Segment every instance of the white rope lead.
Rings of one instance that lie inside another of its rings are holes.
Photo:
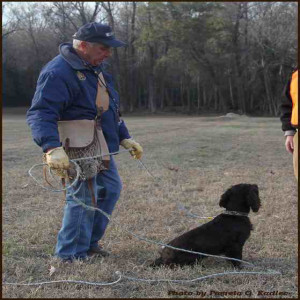
[[[100,282],[93,282],[78,280],[64,280],[50,281],[30,283],[16,283],[2,282],[3,285],[24,286],[37,286],[50,284],[67,283],[81,284],[95,286],[108,286],[116,284],[120,282],[122,278],[132,281],[146,282],[150,283],[155,282],[182,283],[182,284],[191,283],[198,281],[204,280],[210,278],[227,275],[238,275],[242,274],[255,275],[281,275],[281,273],[276,271],[262,272],[255,272],[247,271],[235,272],[237,271],[229,272],[217,273],[191,279],[146,279],[129,276],[122,274],[119,270],[114,273],[120,277],[115,281],[106,283]]]
[[[94,207],[87,205],[78,199],[71,191],[71,194],[75,202],[76,202],[88,210],[91,210],[98,211],[106,217],[110,222],[115,224],[119,226],[126,232],[132,235],[138,239],[143,241],[161,246],[162,246],[175,250],[189,253],[211,257],[219,258],[227,260],[231,260],[236,261],[247,264],[254,267],[255,265],[247,261],[229,257],[227,257],[216,255],[209,254],[201,252],[193,251],[181,248],[174,247],[170,245],[160,242],[148,239],[137,234],[136,234],[120,225],[119,223],[114,220],[111,220],[110,215],[105,212],[99,208]],[[275,271],[271,270],[272,274],[282,274],[279,272]],[[269,274],[271,273],[266,273]]]
[[[111,285],[116,284],[120,281],[122,277],[132,281],[151,282],[163,282],[184,283],[193,282],[219,276],[241,274],[273,275],[281,275],[281,272],[276,271],[272,270],[268,270],[268,272],[250,272],[246,271],[238,272],[229,272],[217,273],[204,276],[193,279],[182,280],[162,279],[147,279],[137,278],[125,275],[122,275],[120,271],[117,271],[114,273],[120,277],[116,281],[109,283],[90,282],[86,281],[66,280],[52,281],[32,283],[13,283],[3,282],[4,285],[24,285],[28,286],[48,284],[59,283],[71,283],[84,284],[98,286]],[[106,217],[113,223],[120,226],[123,230],[137,238],[146,242],[170,248],[176,250],[196,254],[213,257],[242,262],[254,267],[255,265],[246,261],[233,258],[226,257],[188,250],[171,246],[163,243],[148,239],[138,235],[123,227],[115,221],[111,221],[109,214],[98,208],[93,207],[87,205],[75,197],[73,192],[71,191],[74,201],[84,207],[85,209],[90,210],[98,211]],[[80,172],[80,168],[78,164],[73,159],[72,161],[75,165],[77,173],[76,179],[66,189],[71,188],[76,184],[79,178]],[[65,189],[59,190],[48,189],[41,185],[34,177],[31,172],[34,167],[43,165],[45,164],[37,164],[32,167],[28,172],[31,177],[43,188],[48,190],[61,192]],[[156,179],[150,172],[144,164],[139,160],[140,163],[155,180]],[[94,156],[96,157],[91,157],[79,159],[76,159],[76,161],[86,159],[96,158],[100,156]],[[114,153],[110,153],[110,155],[116,154],[121,152],[130,151],[130,150],[121,151]]]
[[[87,205],[81,201],[76,197],[72,191],[70,192],[75,202],[84,207],[85,209],[94,211],[98,211],[106,217],[110,222],[115,224],[121,227],[123,231],[124,231],[135,237],[140,240],[142,240],[146,242],[166,247],[171,249],[189,253],[194,254],[203,255],[205,256],[219,258],[241,262],[247,264],[251,266],[255,265],[251,263],[246,261],[234,258],[227,257],[209,254],[201,252],[193,251],[181,248],[179,248],[157,241],[148,239],[133,232],[127,229],[122,226],[117,222],[115,220],[111,220],[110,215],[105,212],[99,208],[94,207]]]
[[[182,279],[178,280],[172,279],[145,279],[133,277],[125,275],[122,275],[122,277],[132,281],[151,282],[163,282],[182,283],[186,283],[198,281],[202,280],[219,276],[230,275],[242,274],[257,275],[274,275],[281,274],[281,273],[276,271],[264,272],[259,272],[243,271],[239,272],[233,271],[234,272],[229,272],[217,273],[204,276],[192,279]]]
[[[131,148],[129,149],[123,149],[115,152],[111,152],[106,154],[96,155],[97,156],[86,157],[74,159],[71,161],[80,161],[88,159],[94,159],[99,158],[105,156],[110,156],[126,152],[132,151],[133,149]]]
[[[107,286],[117,284],[122,278],[122,276],[120,272],[118,271],[114,273],[120,277],[116,280],[112,282],[102,283],[104,282],[92,282],[77,280],[65,280],[49,281],[30,283],[16,283],[2,282],[3,285],[25,286],[31,286],[42,285],[60,283],[68,283],[83,284],[95,286]]]
[[[150,243],[180,251],[189,253],[194,254],[202,255],[210,257],[221,258],[221,259],[237,261],[243,263],[247,264],[251,266],[255,266],[255,265],[249,262],[242,260],[234,258],[227,257],[209,254],[201,252],[193,251],[181,248],[174,247],[170,245],[160,242],[152,240],[146,238],[136,234],[120,225],[119,223],[114,220],[112,221],[109,214],[108,214],[99,208],[94,207],[87,205],[81,201],[76,197],[72,191],[70,191],[73,198],[75,202],[76,202],[88,210],[91,210],[98,211],[106,217],[107,217],[110,222],[111,220],[111,223],[115,223],[116,225],[121,226],[122,229],[128,233],[139,239],[147,242]],[[79,165],[74,161],[76,160],[72,160],[76,167],[76,170],[80,170],[80,169]],[[120,152],[110,153],[111,154],[117,154],[115,153],[126,152],[124,151],[118,151]],[[83,158],[86,159],[91,159],[91,157],[86,157],[88,158]],[[133,149],[129,149],[125,151],[129,151]],[[68,187],[71,187],[75,184],[73,184]],[[100,155],[98,156],[94,156],[97,157],[102,156]],[[75,159],[78,160],[83,160],[81,159]],[[78,177],[80,176],[77,173]]]

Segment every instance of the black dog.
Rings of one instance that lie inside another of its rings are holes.
[[[251,208],[253,212],[258,212],[260,205],[259,193],[257,185],[245,184],[239,184],[233,186],[222,195],[219,204],[220,206],[226,208],[226,211],[216,217],[211,221],[180,236],[171,241],[168,245],[175,247],[193,251],[216,255],[224,254],[228,257],[234,258],[242,260],[242,252],[244,244],[249,237],[252,229],[252,225],[247,215]],[[197,259],[199,260],[205,258],[205,256],[180,251],[165,247],[161,251],[161,257],[155,260],[151,265],[153,267],[163,265],[168,265],[172,267],[175,265],[187,265],[195,263]],[[240,262],[232,260],[230,260],[234,266],[240,266]]]

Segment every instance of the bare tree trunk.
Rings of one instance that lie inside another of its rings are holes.
[[[213,89],[211,90],[210,90],[208,99],[207,106],[209,109],[211,107],[211,103],[214,97],[214,93]]]
[[[234,101],[232,87],[231,77],[229,77],[229,88],[231,103],[232,103],[232,107],[234,110],[235,103],[234,105]]]
[[[120,61],[117,48],[113,48],[114,57],[113,72],[114,78],[116,78],[115,82],[116,80],[117,87],[121,95],[121,98],[124,94],[124,92],[122,88],[121,90],[120,79]],[[113,14],[112,9],[111,2],[101,2],[102,7],[104,8],[108,16],[109,21],[109,25],[111,26],[113,32],[115,32],[115,26]]]
[[[249,109],[252,113],[254,110],[254,98],[252,93],[251,92],[250,99],[250,107]]]
[[[186,106],[184,104],[184,88],[183,79],[181,76],[180,87],[180,95],[181,103],[182,107]]]
[[[201,103],[201,99],[200,92],[201,94],[200,87],[200,79],[198,75],[197,80],[197,108],[199,112],[200,109]]]
[[[168,92],[168,89],[166,88],[164,88],[164,95],[167,105],[167,107],[170,106],[170,101],[171,103],[169,94]]]
[[[239,108],[242,112],[243,114],[246,113],[245,102],[244,92],[242,84],[242,80],[238,77],[236,80],[237,86],[238,95],[239,103]]]
[[[95,20],[100,10],[100,5],[99,7],[100,3],[99,2],[95,2],[94,12],[93,13],[89,21],[90,22],[95,22]]]
[[[142,85],[140,84],[138,88],[138,108],[141,109],[142,107]]]
[[[130,111],[132,112],[134,109],[135,104],[137,95],[137,87],[136,83],[137,79],[136,72],[136,68],[134,67],[135,61],[135,51],[134,42],[136,38],[135,35],[135,31],[136,11],[136,2],[132,2],[132,11],[130,27],[130,35],[128,48],[129,56],[129,67],[128,65],[129,73],[129,83],[128,81],[129,92],[130,96],[129,97]]]
[[[205,107],[207,101],[206,94],[205,86],[203,86],[203,106]]]
[[[156,97],[155,90],[156,92],[155,83],[154,71],[155,61],[154,57],[155,55],[155,50],[154,46],[150,43],[148,45],[149,61],[149,65],[148,63],[149,68],[148,85],[148,103],[150,111],[153,113],[156,111],[156,102],[155,95]],[[151,29],[153,28],[152,21],[152,17],[151,10],[150,6],[147,7],[148,19],[148,24]]]
[[[278,117],[280,112],[279,109],[278,101],[279,102],[276,98],[277,97],[274,98],[273,107],[274,113],[276,117]]]
[[[246,113],[248,111],[249,101],[249,94],[250,96],[249,89],[249,83],[250,79],[249,72],[249,51],[246,51],[244,55],[244,61],[243,74],[242,72],[243,78],[243,82],[244,100],[244,109]],[[244,23],[244,47],[245,49],[249,49],[248,35],[248,22],[249,24],[248,15],[248,3],[246,2],[244,3],[243,4],[243,13],[245,22]]]
[[[273,103],[274,101],[271,88],[270,79],[268,74],[268,70],[264,63],[263,58],[262,60],[263,70],[263,74],[265,89],[266,93],[267,101],[269,107],[269,111],[272,116],[275,112],[274,111],[274,105]]]
[[[160,81],[160,109],[163,110],[164,108],[164,94],[165,86],[165,82],[164,78],[161,78]],[[164,74],[164,71],[161,73]]]
[[[86,16],[84,4],[84,2],[72,2],[73,7],[78,11],[81,19],[82,25],[86,24],[87,23],[88,23]]]
[[[155,89],[154,82],[154,74],[152,73],[149,74],[148,83],[148,93],[149,91],[148,98],[148,102],[149,108],[151,112],[152,113],[156,112],[156,104],[154,96]]]
[[[214,110],[216,110],[217,112],[218,108],[218,92],[217,87],[215,84],[213,89],[214,95]]]
[[[220,110],[223,112],[227,112],[227,105],[226,101],[223,96],[221,92],[221,91],[220,87],[218,90],[219,102],[220,106]]]
[[[29,28],[28,32],[33,43],[36,57],[37,66],[39,69],[40,57],[40,53],[39,48],[37,44],[37,42],[35,37],[33,28],[31,22],[29,24]]]
[[[239,46],[239,35],[240,20],[241,20],[243,16],[242,11],[242,3],[236,3],[237,9],[235,26],[234,27],[233,37],[232,40],[234,49],[235,69],[235,81],[237,86],[239,107],[242,111],[244,114],[246,111],[245,104],[245,100],[243,86],[242,75],[243,71],[241,65],[241,58]]]
[[[191,98],[190,85],[188,85],[186,91],[187,89],[187,111],[190,112],[191,110]]]
[[[66,6],[65,8],[66,3],[64,2],[53,2],[53,6],[58,10],[54,13],[57,15],[63,18],[63,23],[67,20],[71,23],[75,31],[79,30],[78,29],[78,27],[76,24],[73,19],[66,10]],[[62,36],[62,38],[64,41],[68,39],[68,37],[67,33],[64,28],[64,25],[62,29],[60,28]],[[71,3],[72,8],[72,10],[74,6]]]

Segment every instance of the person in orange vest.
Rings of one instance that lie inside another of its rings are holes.
[[[298,180],[298,69],[292,73],[292,75],[287,84],[285,90],[285,96],[281,104],[281,114],[280,119],[282,123],[282,129],[286,138],[285,145],[287,151],[293,154],[293,159],[294,173],[297,180]]]

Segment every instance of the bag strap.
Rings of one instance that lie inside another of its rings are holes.
[[[100,78],[100,80],[98,80],[97,89],[96,103],[97,109],[97,115],[100,116],[101,116],[101,114],[108,110],[109,106],[109,95],[107,91],[105,79],[104,78],[102,72],[98,75]]]
[[[96,127],[96,131],[98,140],[100,144],[101,152],[107,154],[105,153],[109,153],[109,151],[108,146],[104,136],[103,133],[101,126],[101,115],[106,111],[109,109],[109,103],[110,99],[109,94],[107,90],[107,85],[103,76],[103,75],[102,71],[98,76],[97,92],[96,101],[97,112]],[[109,167],[110,156],[108,155],[107,155],[102,157],[102,161],[104,165],[104,167],[108,169]]]
[[[119,106],[114,98],[111,94],[104,79],[102,69],[99,74],[97,71],[93,69],[91,65],[85,62],[84,61],[84,65],[90,69],[95,75],[97,78],[98,86],[96,99],[99,99],[99,101],[96,100],[97,111],[97,118],[99,119],[101,118],[101,114],[108,109],[110,101],[110,99],[112,100],[115,106],[116,112],[116,116],[119,124],[121,115],[119,108]],[[101,92],[99,88],[99,84],[102,90]],[[108,95],[108,100],[107,98],[105,95]],[[107,106],[107,109],[104,108]],[[105,99],[105,103],[103,102]],[[98,91],[98,89],[99,90],[99,94]],[[97,104],[98,101],[99,104]]]
[[[91,178],[87,180],[88,186],[88,188],[90,192],[93,206],[96,207],[97,207],[96,203],[95,194],[94,196],[93,182],[93,178]]]

